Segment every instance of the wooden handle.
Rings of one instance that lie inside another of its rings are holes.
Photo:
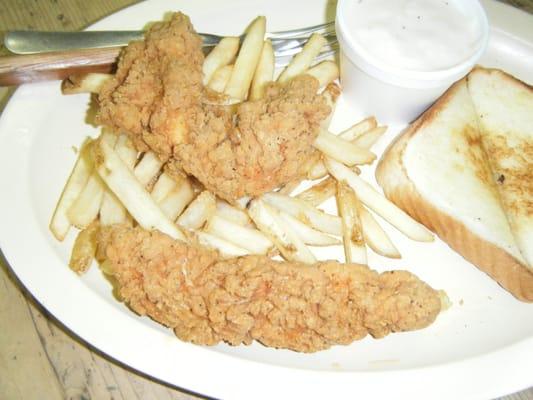
[[[74,74],[93,72],[111,72],[121,49],[120,47],[112,47],[110,48],[92,49],[38,54],[22,55],[16,55],[0,57],[0,86],[9,86],[45,80],[60,80]]]

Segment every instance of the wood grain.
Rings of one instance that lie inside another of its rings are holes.
[[[128,400],[132,399],[153,400],[191,400],[200,398],[160,383],[135,372],[109,359],[75,337],[34,301],[15,279],[0,256],[0,399],[19,400],[47,399],[51,400],[68,399],[78,400],[103,399]],[[134,2],[129,0],[3,0],[0,11],[0,29],[5,31],[16,29],[53,30],[78,30],[97,20]],[[506,400],[533,400],[533,388],[504,398]],[[533,0],[509,0],[514,4],[533,13]],[[0,111],[12,91],[5,88],[0,88]],[[0,54],[5,53],[5,49],[0,49]]]
[[[131,399],[164,400],[191,400],[197,397],[178,391],[137,374],[131,370],[112,362],[87,345],[71,335],[68,330],[59,323],[30,297],[7,269],[5,265],[0,265],[0,319],[3,328],[0,337],[0,399],[20,400],[33,399],[104,399],[127,400]]]

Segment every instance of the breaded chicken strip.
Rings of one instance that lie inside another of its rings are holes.
[[[203,91],[202,80],[202,66],[204,59],[202,51],[202,40],[194,31],[188,17],[180,13],[175,13],[169,21],[154,24],[146,34],[144,41],[135,41],[130,43],[121,54],[115,75],[102,86],[99,95],[99,107],[97,122],[119,132],[125,132],[130,135],[139,151],[154,150],[164,161],[171,156],[173,143],[182,140],[184,116],[190,108],[195,107],[200,103]]]
[[[306,352],[322,350],[336,344],[348,344],[369,334],[378,338],[393,332],[421,329],[432,323],[441,310],[441,299],[439,293],[407,271],[392,271],[379,274],[364,266],[330,261],[310,266],[298,263],[280,262],[261,256],[249,256],[227,260],[219,260],[217,252],[171,239],[162,233],[123,226],[104,227],[99,236],[99,245],[118,284],[120,295],[133,310],[171,328],[180,339],[203,345],[213,345],[223,341],[233,345],[250,344],[254,339],[268,346]]]
[[[230,202],[244,196],[256,196],[304,176],[313,159],[318,156],[312,145],[318,133],[320,124],[331,112],[324,95],[318,95],[318,81],[310,76],[300,76],[285,85],[268,84],[264,99],[243,103],[235,107],[214,105],[213,93],[202,86],[203,56],[200,37],[196,34],[188,18],[177,12],[170,21],[156,24],[147,33],[144,41],[134,42],[127,47],[120,58],[116,75],[104,85],[99,96],[100,107],[98,121],[114,130],[128,132],[141,152],[151,148],[163,161],[170,160],[171,170],[194,175],[208,189]],[[338,95],[338,87],[330,86],[327,90],[328,96],[335,99]]]
[[[316,138],[321,121],[329,115],[330,110],[322,96],[317,95],[318,81],[310,76],[300,76],[283,86],[273,83],[267,85],[265,98],[257,101],[241,103],[233,113],[226,108],[204,105],[198,108],[196,118],[188,123],[189,132],[185,142],[175,145],[173,158],[170,165],[184,170],[202,182],[206,188],[230,202],[243,196],[257,196],[296,179],[304,177],[307,171],[318,157],[318,153],[312,145]],[[330,89],[335,91],[336,87]]]

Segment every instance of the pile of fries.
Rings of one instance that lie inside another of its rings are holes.
[[[166,172],[164,165],[152,151],[138,153],[127,135],[103,131],[98,139],[88,139],[80,149],[78,158],[63,190],[49,227],[56,238],[62,242],[72,225],[81,230],[74,244],[70,265],[78,273],[84,272],[90,265],[96,254],[95,234],[99,225],[107,225],[120,223],[137,224],[148,230],[157,229],[176,239],[186,241],[196,240],[204,245],[218,250],[222,257],[235,257],[250,254],[274,256],[279,254],[287,260],[313,263],[317,261],[309,246],[330,246],[343,244],[346,262],[367,264],[367,246],[375,252],[386,257],[400,258],[399,252],[372,213],[377,214],[411,239],[419,241],[433,241],[432,234],[389,201],[375,189],[359,177],[359,166],[372,164],[377,157],[369,150],[386,130],[371,116],[339,134],[330,133],[324,123],[314,145],[323,155],[310,170],[307,178],[317,183],[293,197],[289,194],[302,182],[292,182],[277,190],[252,199],[244,198],[232,205],[218,198],[189,178],[177,179]],[[226,37],[206,56],[203,68],[205,85],[220,94],[224,105],[262,98],[266,82],[273,81],[276,73],[274,53],[270,41],[265,39],[265,17],[258,17],[251,24],[243,41],[236,37]],[[313,66],[313,61],[327,41],[319,34],[313,34],[303,48],[277,78],[281,84],[301,74],[311,74],[319,80],[321,89],[337,79],[339,74],[337,65],[328,59]],[[104,82],[112,76],[105,74],[88,74],[81,77],[73,77],[63,82],[63,93],[97,93]],[[329,214],[317,208],[332,196],[336,198],[338,215]]]

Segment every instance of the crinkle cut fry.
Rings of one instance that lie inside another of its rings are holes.
[[[118,283],[121,296],[134,311],[172,328],[180,339],[203,345],[213,345],[221,341],[234,345],[251,343],[254,339],[268,346],[306,352],[322,350],[336,344],[348,344],[369,334],[378,338],[393,332],[420,329],[432,323],[441,310],[440,294],[408,271],[391,271],[380,274],[358,264],[342,264],[333,261],[320,263],[310,266],[298,263],[280,262],[261,256],[247,256],[220,261],[216,252],[174,240],[162,233],[123,226],[104,227],[98,239]]]

